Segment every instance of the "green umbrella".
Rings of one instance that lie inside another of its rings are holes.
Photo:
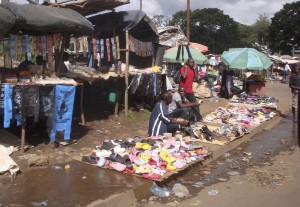
[[[229,51],[224,51],[221,57],[221,59],[225,64],[229,66],[229,68],[244,69],[255,70],[259,70],[268,69],[272,64],[273,63],[267,56],[253,48],[231,48],[233,49],[229,49]]]
[[[166,51],[166,52],[163,58],[164,61],[172,63],[179,63],[186,62],[189,57],[187,52],[186,47],[182,47],[184,48],[183,53],[183,60],[182,57],[182,50],[180,51],[180,55],[178,60],[176,60],[177,53],[178,49],[178,47],[174,47]],[[196,64],[202,64],[207,58],[199,51],[195,49],[191,48],[189,48],[191,55],[194,60]]]

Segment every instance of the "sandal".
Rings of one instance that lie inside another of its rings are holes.
[[[147,179],[154,180],[162,178],[161,177],[161,175],[160,174],[152,173],[146,173],[142,174],[142,177]]]

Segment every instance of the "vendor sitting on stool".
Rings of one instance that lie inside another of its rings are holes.
[[[197,102],[190,102],[186,99],[185,94],[185,88],[181,86],[178,88],[178,92],[173,93],[172,96],[172,101],[169,106],[169,114],[171,118],[182,118],[191,122],[195,122],[195,114],[199,112],[193,108],[195,107],[199,107],[200,104]],[[198,113],[198,117],[201,117],[200,113],[199,115]]]
[[[162,100],[156,104],[152,111],[150,118],[149,126],[148,131],[149,136],[155,136],[162,135],[165,133],[174,133],[178,130],[183,126],[188,126],[189,122],[185,120],[177,120],[173,118],[170,117],[168,113],[168,106],[172,101],[172,94],[169,92],[165,92],[162,97]]]

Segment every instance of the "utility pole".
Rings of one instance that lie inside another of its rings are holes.
[[[190,40],[190,0],[187,0],[187,22],[186,35],[189,42]]]
[[[142,0],[140,0],[140,10],[142,10]]]

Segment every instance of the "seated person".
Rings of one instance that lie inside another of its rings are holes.
[[[193,108],[195,107],[199,107],[200,104],[198,102],[194,102],[192,103],[187,100],[185,96],[185,88],[181,86],[178,88],[178,92],[175,92],[172,96],[172,101],[170,105],[169,106],[169,114],[171,118],[182,118],[189,121],[194,122],[195,120],[195,116],[198,111]],[[199,116],[201,116],[200,113]]]
[[[28,58],[28,54],[26,52],[25,54],[25,60],[24,60],[21,62],[20,63],[18,66],[19,71],[28,71],[28,66],[30,65],[34,65],[34,63],[30,60],[29,59],[31,58]]]
[[[183,126],[187,126],[189,124],[188,121],[184,120],[183,121],[174,119],[169,116],[167,107],[172,101],[172,94],[169,92],[163,93],[162,100],[156,104],[152,111],[150,118],[148,132],[149,136],[155,136],[162,135],[165,133],[174,133]]]

